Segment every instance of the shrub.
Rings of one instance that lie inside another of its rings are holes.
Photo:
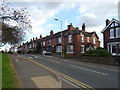
[[[86,52],[87,53],[83,55],[86,56],[93,56],[106,57],[111,57],[112,56],[111,53],[110,53],[106,50],[102,48],[98,48],[96,49],[90,50]]]

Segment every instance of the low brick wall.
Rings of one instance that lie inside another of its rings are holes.
[[[115,65],[120,65],[120,57],[93,57],[83,56],[79,58],[79,60],[87,62],[90,62],[102,64]]]

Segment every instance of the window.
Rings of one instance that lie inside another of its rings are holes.
[[[68,38],[68,42],[71,43],[72,41],[72,35],[69,35]]]
[[[51,45],[51,40],[48,40],[48,45]]]
[[[96,44],[96,39],[97,38],[93,37],[93,43]]]
[[[81,45],[81,53],[84,53],[84,45]]]
[[[117,38],[120,37],[120,28],[118,26],[116,29],[116,36]]]
[[[111,27],[114,27],[114,23],[113,24],[112,22]]]
[[[45,41],[43,41],[43,46],[45,46]]]
[[[62,47],[61,46],[57,46],[56,48],[56,52],[61,52],[62,51]]]
[[[81,42],[84,42],[84,36],[81,36]]]
[[[58,43],[61,43],[61,37],[58,38]]]
[[[116,44],[111,44],[111,53],[114,55],[116,52],[116,48],[117,48]]]
[[[110,38],[114,38],[114,29],[110,29]]]
[[[72,46],[67,46],[67,48],[66,49],[67,53],[73,53],[73,46],[71,45]]]
[[[118,23],[115,23],[115,26],[118,26]]]
[[[88,36],[87,38],[87,42],[89,43],[90,42],[90,38]]]

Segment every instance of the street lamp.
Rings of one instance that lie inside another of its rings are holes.
[[[55,20],[61,22],[61,57],[62,55],[62,21],[58,19],[55,18]]]

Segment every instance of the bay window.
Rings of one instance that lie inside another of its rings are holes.
[[[68,38],[68,43],[71,43],[72,41],[72,35],[69,35]]]

